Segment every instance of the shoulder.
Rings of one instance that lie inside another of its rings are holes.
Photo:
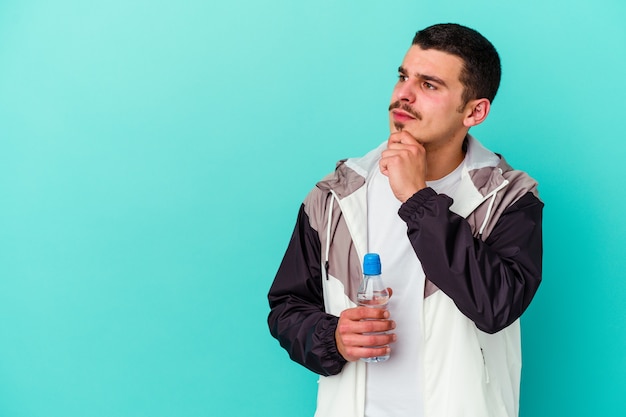
[[[528,193],[530,193],[539,199],[538,182],[525,171],[514,169],[508,164],[504,158],[501,158],[501,163],[497,166],[501,170],[503,178],[508,181],[508,185],[506,189],[506,194],[513,194],[518,196],[518,198]],[[517,201],[517,198],[513,199]]]

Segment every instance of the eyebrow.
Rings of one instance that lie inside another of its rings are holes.
[[[424,74],[416,73],[413,75],[417,78],[422,79],[428,81],[432,81],[441,85],[447,88],[447,84],[440,78],[435,76]],[[408,71],[403,67],[401,66],[398,68],[398,72],[404,75],[408,75]]]

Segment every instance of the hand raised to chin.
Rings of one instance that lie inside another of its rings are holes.
[[[424,146],[417,141],[411,134],[405,131],[398,131],[391,134],[388,140],[387,150],[383,151],[379,163],[381,173],[389,178],[390,185],[393,192],[397,199],[404,203],[407,200],[418,191],[427,187],[426,182],[426,152]]]

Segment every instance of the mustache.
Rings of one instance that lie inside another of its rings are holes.
[[[394,109],[398,109],[398,108],[406,112],[420,121],[422,118],[421,114],[416,111],[407,104],[398,100],[390,104],[389,108],[387,109],[390,111]]]

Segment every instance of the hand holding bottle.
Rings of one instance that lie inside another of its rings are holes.
[[[360,307],[345,310],[341,313],[335,335],[338,351],[347,361],[354,361],[362,359],[368,362],[378,362],[386,360],[389,356],[390,350],[389,344],[395,341],[396,337],[394,333],[387,333],[395,328],[395,322],[389,319],[390,315],[386,308],[387,302],[392,293],[391,289],[384,286],[380,277],[380,260],[377,254],[367,254],[364,261],[364,279],[357,296]]]
[[[395,322],[389,319],[389,314],[388,310],[370,308],[361,306],[345,310],[341,313],[335,336],[339,353],[348,361],[355,361],[361,358],[366,358],[389,355],[390,349],[388,345],[396,340],[395,333],[381,333],[392,331],[395,327]],[[380,333],[378,334],[364,334],[366,333]]]

